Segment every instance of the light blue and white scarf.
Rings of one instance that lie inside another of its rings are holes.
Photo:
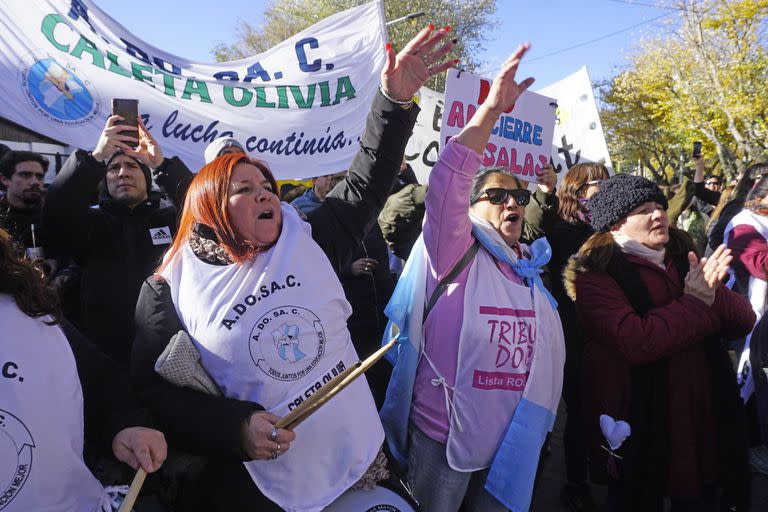
[[[486,221],[470,213],[469,215],[472,222],[472,234],[480,242],[483,247],[497,259],[510,265],[515,273],[525,281],[526,285],[533,289],[535,285],[548,299],[553,308],[557,309],[557,302],[544,285],[541,278],[542,268],[550,261],[552,254],[551,248],[545,237],[539,238],[531,244],[523,258],[519,258],[515,250],[508,245],[492,225]],[[525,250],[527,246],[521,245],[521,250]]]

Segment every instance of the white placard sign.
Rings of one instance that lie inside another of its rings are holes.
[[[586,67],[582,67],[579,71],[537,92],[557,99],[558,106],[552,151],[552,160],[560,181],[572,166],[581,162],[602,162],[611,170],[612,165],[605,140],[593,91]]]
[[[202,167],[204,149],[216,136],[231,135],[240,141],[253,156],[265,160],[279,179],[312,177],[346,170],[358,149],[358,144],[385,59],[384,47],[386,40],[381,0],[377,0],[330,16],[266,52],[238,61],[205,64],[193,62],[166,52],[138,39],[89,0],[2,0],[0,8],[0,116],[62,142],[88,150],[93,149],[111,111],[111,98],[138,98],[139,109],[150,131],[158,140],[166,156],[180,156],[193,171]],[[201,37],[205,34],[187,34],[183,37]]]
[[[405,153],[406,160],[411,166],[419,182],[423,184],[427,183],[429,173],[438,159],[440,150],[440,132],[444,105],[443,94],[422,86],[417,95],[417,99],[420,110],[412,135],[408,142]]]
[[[555,112],[557,104],[554,99],[527,90],[520,97],[510,112],[503,113],[497,121],[483,155],[483,167],[501,167],[507,169],[522,180],[536,183],[538,173],[542,167],[549,163],[555,119]],[[445,104],[440,139],[443,145],[451,137],[458,134],[475,113],[478,107],[486,98],[492,82],[464,71],[449,69],[446,83]]]

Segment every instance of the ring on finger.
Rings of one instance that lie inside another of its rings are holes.
[[[271,460],[275,460],[278,458],[279,454],[280,453],[276,450],[273,450],[271,453]]]
[[[279,456],[281,452],[281,446],[279,442],[277,442],[276,445],[275,453]]]
[[[273,427],[273,428],[270,434],[270,440],[274,442],[276,439],[278,430],[277,427]]]

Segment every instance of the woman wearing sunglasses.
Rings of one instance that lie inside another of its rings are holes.
[[[393,456],[407,466],[409,484],[424,511],[456,512],[463,503],[467,511],[528,510],[541,447],[547,431],[553,426],[555,408],[560,397],[564,359],[563,335],[555,306],[537,275],[550,254],[545,238],[529,246],[519,243],[525,207],[531,196],[514,175],[500,168],[480,169],[483,152],[497,119],[533,82],[532,77],[517,83],[514,78],[520,60],[529,47],[521,45],[502,67],[487,98],[461,133],[446,145],[429,178],[423,239],[414,247],[387,313],[400,330],[394,373],[381,414]]]

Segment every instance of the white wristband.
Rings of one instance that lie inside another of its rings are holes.
[[[389,96],[384,90],[382,86],[378,86],[381,93],[387,100],[400,106],[405,110],[412,108],[414,103],[413,99],[405,101],[397,100]]]

